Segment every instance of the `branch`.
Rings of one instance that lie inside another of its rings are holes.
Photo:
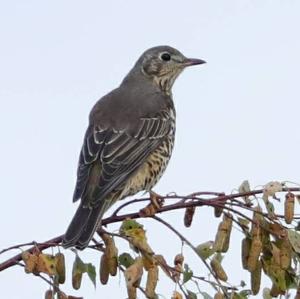
[[[247,196],[253,196],[263,194],[263,189],[240,193],[236,193],[227,195],[219,192],[196,192],[186,196],[174,195],[161,196],[161,199],[167,200],[168,202],[178,200],[174,203],[167,204],[157,210],[157,213],[164,213],[170,211],[181,209],[185,209],[188,207],[201,207],[199,206],[223,207],[246,218],[248,217],[240,212],[224,205],[233,200]],[[120,222],[128,218],[133,219],[142,218],[139,212],[130,213],[119,215],[117,214],[126,206],[139,202],[146,201],[150,201],[150,197],[147,198],[135,199],[125,203],[118,208],[111,216],[102,220],[102,225],[107,225],[113,223]],[[0,255],[3,253],[13,249],[20,249],[24,246],[34,245],[27,250],[32,253],[37,248],[41,251],[51,247],[60,246],[64,235],[61,235],[42,243],[30,242],[9,247],[0,251]],[[21,253],[20,253],[5,261],[0,264],[0,272],[6,269],[18,264],[18,262],[22,260]],[[282,192],[300,192],[300,187],[294,187],[292,188],[283,188]],[[239,208],[244,208],[252,211],[251,207],[245,205],[243,201],[239,201]],[[211,196],[211,198],[204,198],[198,196]],[[281,215],[275,215],[279,217],[284,217]],[[299,219],[299,217],[295,217],[295,219]]]

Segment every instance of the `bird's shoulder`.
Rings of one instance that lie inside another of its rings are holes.
[[[133,86],[126,84],[126,86],[123,85],[113,90],[98,101],[91,110],[89,119],[90,125],[98,126],[104,128],[109,128],[117,130],[134,130],[139,127],[141,119],[152,118],[168,117],[168,114],[173,114],[169,116],[174,117],[175,111],[173,101],[171,96],[161,92],[151,85],[143,84],[133,84]]]

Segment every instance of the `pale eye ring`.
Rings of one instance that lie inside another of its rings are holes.
[[[165,52],[161,54],[160,57],[163,61],[170,61],[171,59],[171,55],[167,52]]]

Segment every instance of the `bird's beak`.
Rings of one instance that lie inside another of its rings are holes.
[[[183,64],[185,67],[190,66],[202,64],[203,64],[207,62],[201,59],[193,58],[186,58],[186,59],[183,63]]]

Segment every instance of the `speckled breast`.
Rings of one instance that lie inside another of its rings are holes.
[[[152,188],[159,180],[165,171],[171,156],[174,144],[175,134],[175,117],[172,121],[172,128],[169,135],[165,137],[159,146],[152,152],[144,163],[133,176],[133,177],[129,179],[122,193],[122,197],[133,195],[142,190],[150,191]]]

